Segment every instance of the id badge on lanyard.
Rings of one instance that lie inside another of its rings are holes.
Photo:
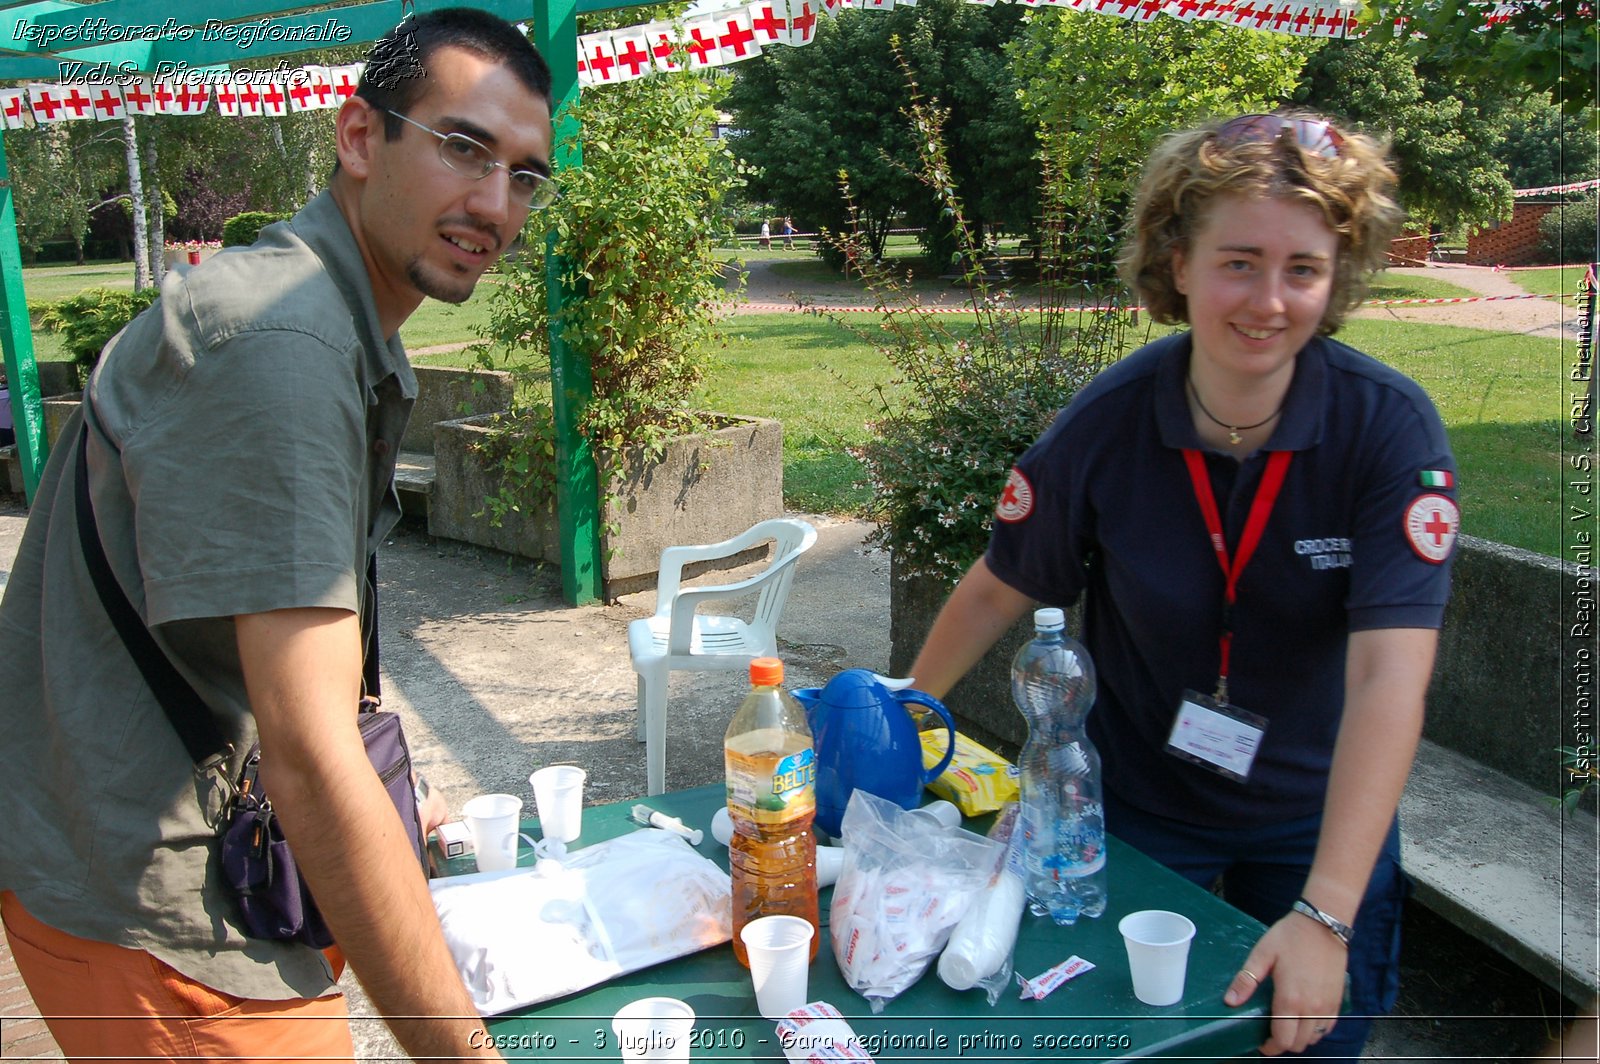
[[[1219,676],[1215,695],[1208,697],[1188,689],[1183,693],[1166,746],[1167,752],[1239,782],[1246,782],[1267,725],[1266,719],[1229,703],[1228,691],[1232,633],[1231,613],[1237,597],[1238,579],[1258,545],[1286,475],[1292,452],[1272,451],[1254,499],[1236,553],[1229,559],[1218,509],[1203,456],[1195,449],[1185,449],[1183,453],[1212,545],[1226,580],[1220,648]]]

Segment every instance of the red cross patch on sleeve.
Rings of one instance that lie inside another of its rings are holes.
[[[1030,515],[1033,507],[1034,495],[1031,485],[1019,469],[1013,467],[1008,476],[1007,482],[995,510],[996,516],[1001,520],[1010,523],[1020,522]]]
[[[1409,543],[1418,556],[1431,563],[1439,564],[1450,556],[1459,530],[1459,511],[1454,501],[1440,494],[1428,493],[1419,496],[1408,506],[1404,518],[1404,528]]]

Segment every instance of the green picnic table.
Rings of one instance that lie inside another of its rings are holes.
[[[1063,927],[1025,913],[1014,955],[1014,971],[1031,978],[1076,954],[1097,966],[1063,985],[1042,1001],[1021,1000],[1014,978],[991,1009],[981,989],[957,993],[943,984],[932,969],[879,1013],[845,983],[835,962],[828,929],[831,888],[821,892],[821,945],[809,971],[808,997],[837,1007],[877,1062],[941,1059],[1022,1061],[1107,1060],[1158,1057],[1216,1060],[1248,1055],[1267,1037],[1268,1004],[1264,993],[1237,1010],[1222,1005],[1222,993],[1263,930],[1261,924],[1114,838],[1108,848],[1108,909],[1102,917]],[[553,1062],[620,1057],[610,1018],[624,1005],[643,996],[669,996],[685,1000],[697,1013],[691,1048],[695,1060],[785,1060],[774,1023],[757,1012],[750,977],[726,944],[608,981],[604,985],[487,1020],[490,1036],[508,1058]],[[1170,1007],[1148,1007],[1134,997],[1117,921],[1128,912],[1164,908],[1187,915],[1198,928],[1190,953],[1184,1000]],[[698,851],[727,869],[727,850],[710,837],[710,817],[726,798],[723,786],[718,784],[646,798],[643,802],[706,832]],[[586,808],[576,849],[638,829],[628,814],[636,800]],[[475,869],[472,857],[441,861],[443,874],[465,874]],[[534,858],[524,845],[518,863],[531,864]],[[522,830],[537,833],[537,820],[527,820]],[[985,820],[966,825],[981,830]]]

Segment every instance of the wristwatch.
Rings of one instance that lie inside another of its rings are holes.
[[[1292,907],[1293,911],[1305,916],[1326,927],[1347,949],[1350,945],[1354,932],[1353,928],[1319,909],[1302,897],[1296,900]]]

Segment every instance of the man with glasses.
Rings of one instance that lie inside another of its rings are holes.
[[[536,210],[552,202],[550,70],[518,30],[486,13],[452,8],[407,20],[375,45],[361,86],[336,117],[338,163],[328,188],[292,219],[164,284],[161,299],[107,345],[75,419],[49,462],[0,611],[0,656],[7,668],[0,749],[0,903],[9,942],[36,1004],[69,1057],[350,1059],[353,1046],[335,981],[344,959],[295,944],[247,938],[220,880],[211,815],[185,749],[95,597],[76,536],[72,470],[83,447],[97,529],[112,571],[164,653],[199,692],[238,752],[260,737],[263,784],[340,949],[406,1049],[417,1058],[494,1057],[443,941],[427,889],[393,806],[367,760],[353,712],[361,690],[366,560],[399,516],[392,483],[396,451],[417,388],[397,331],[425,296],[462,303]]]

